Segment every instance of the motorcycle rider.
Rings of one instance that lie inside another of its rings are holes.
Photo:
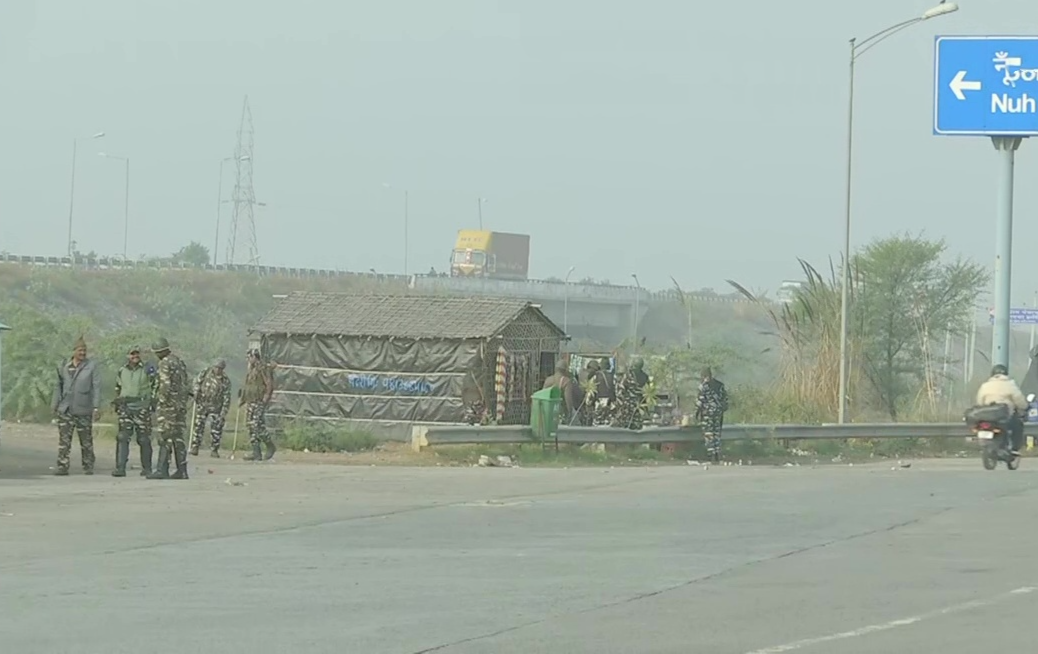
[[[977,392],[976,403],[979,406],[998,404],[1006,405],[1012,411],[1008,426],[1010,430],[1012,454],[1018,457],[1024,440],[1023,430],[1024,428],[1022,416],[1026,415],[1028,408],[1028,402],[1020,389],[1014,380],[1008,376],[1008,370],[1005,365],[997,364],[992,369],[990,378],[981,385]]]

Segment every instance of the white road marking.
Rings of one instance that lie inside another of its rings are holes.
[[[911,625],[930,619],[977,608],[989,606],[1005,600],[1015,595],[1028,594],[1037,591],[1038,587],[1031,587],[1027,586],[1015,589],[1007,593],[986,599],[972,601],[939,609],[934,611],[887,622],[863,627],[849,631],[801,640],[781,645],[773,646],[751,651],[745,654],[780,654],[834,641],[849,639]]]

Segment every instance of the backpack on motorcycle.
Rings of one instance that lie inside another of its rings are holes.
[[[994,404],[990,405],[974,406],[967,410],[964,415],[965,421],[970,424],[976,424],[982,422],[986,422],[994,424],[1003,424],[1011,418],[1012,412],[1008,406],[1003,404]]]

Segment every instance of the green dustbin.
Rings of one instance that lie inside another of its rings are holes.
[[[560,416],[560,408],[562,403],[561,392],[558,388],[552,387],[535,392],[532,396],[530,424],[534,440],[541,442],[546,442],[555,438],[558,429]]]

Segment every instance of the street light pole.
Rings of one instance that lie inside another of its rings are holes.
[[[127,259],[128,247],[128,232],[129,216],[128,212],[129,200],[129,186],[130,164],[130,159],[127,157],[115,156],[102,152],[97,154],[103,158],[123,161],[125,164],[125,178],[124,201],[124,234],[123,257],[124,263]]]
[[[127,156],[125,161],[124,218],[124,234],[123,257],[123,261],[127,262],[128,246],[129,203],[130,173],[130,160]]]
[[[217,264],[217,258],[219,238],[221,212],[222,204],[222,183],[224,164],[233,159],[231,156],[220,160],[218,184],[218,191],[216,207],[215,227],[214,246],[212,254],[212,261],[214,268]]]
[[[68,223],[67,250],[67,255],[70,260],[70,265],[75,264],[72,260],[73,254],[73,224],[74,202],[75,179],[77,156],[77,145],[79,140],[85,140],[86,138],[97,139],[101,138],[105,136],[105,132],[101,131],[89,137],[79,137],[73,139],[70,194],[70,203]]]
[[[570,266],[564,279],[564,321],[563,330],[567,337],[568,335],[568,310],[569,288],[569,281],[571,274],[575,271],[575,266]]]
[[[409,244],[409,193],[406,189],[404,192],[404,272],[405,278],[408,274]]]
[[[73,253],[72,239],[73,233],[74,194],[75,186],[75,178],[77,154],[77,139],[73,138],[73,145],[71,173],[70,202],[68,222],[67,255],[70,260],[70,265],[75,263],[72,261]]]
[[[409,265],[409,191],[404,188],[403,197],[404,201],[403,224],[403,255],[404,273],[405,277],[408,275]],[[393,185],[387,182],[383,182],[382,186],[387,189],[394,189]]]
[[[919,16],[893,25],[872,35],[859,43],[854,37],[849,41],[849,75],[847,125],[844,236],[841,288],[840,342],[838,405],[838,421],[840,425],[846,423],[849,361],[848,351],[849,294],[851,257],[850,239],[852,196],[852,166],[854,87],[855,64],[857,59],[870,49],[887,38],[917,23],[957,11],[959,7],[954,3],[947,3],[942,0],[940,4],[936,5]]]
[[[634,280],[636,285],[636,293],[634,314],[633,327],[633,338],[634,342],[633,347],[636,352],[638,349],[638,330],[640,315],[640,293],[641,289],[640,282],[636,274],[632,273],[631,276]]]

